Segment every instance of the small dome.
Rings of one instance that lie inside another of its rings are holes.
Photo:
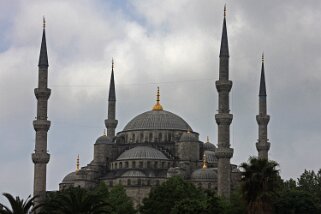
[[[122,177],[146,177],[146,176],[143,172],[136,170],[131,170],[127,171],[120,176]]]
[[[204,155],[205,153],[207,163],[211,163],[209,164],[213,163],[217,163],[217,159],[215,155],[215,152],[213,151],[204,151]]]
[[[210,180],[217,179],[217,169],[215,168],[201,168],[203,169],[198,169],[193,172],[191,176],[191,179],[194,180]]]
[[[217,147],[213,144],[207,141],[208,142],[204,143],[203,147],[204,151],[211,151],[215,152],[216,148]]]
[[[192,133],[188,131],[189,132],[184,132],[180,138],[180,140],[178,141],[183,142],[197,142],[198,140],[196,136],[194,136],[196,135]]]
[[[131,149],[127,150],[120,155],[117,159],[118,160],[124,160],[141,159],[145,159],[164,160],[168,160],[168,158],[160,151],[154,148],[146,146],[138,146]]]
[[[162,110],[151,110],[153,111],[148,111],[137,116],[130,121],[125,127],[123,131],[144,130],[180,130],[184,131],[191,130],[190,126],[180,117],[168,111]]]
[[[63,181],[61,182],[64,183],[73,183],[77,177],[77,176],[76,172],[72,172],[70,173],[64,177]]]
[[[112,138],[107,136],[105,134],[101,136],[97,139],[95,144],[111,144],[112,142]]]

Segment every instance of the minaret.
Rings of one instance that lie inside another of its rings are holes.
[[[117,126],[118,122],[115,118],[116,110],[116,96],[115,92],[114,73],[114,61],[112,58],[112,69],[111,74],[109,91],[108,106],[108,117],[105,121],[105,125],[107,129],[107,136],[113,138],[115,135],[115,130]]]
[[[256,118],[258,125],[258,142],[256,143],[256,147],[258,151],[258,157],[261,159],[268,159],[268,152],[270,148],[270,143],[268,142],[267,133],[267,126],[269,122],[270,118],[270,117],[267,113],[267,107],[266,96],[267,98],[266,91],[265,77],[264,68],[264,56],[262,53],[262,59],[261,76],[260,80],[259,97],[259,113],[256,117]]]
[[[218,126],[218,147],[215,152],[216,156],[218,159],[218,195],[228,199],[230,198],[231,173],[230,160],[233,155],[233,150],[230,146],[230,125],[234,115],[230,114],[229,103],[229,93],[232,87],[232,81],[229,80],[229,56],[228,41],[226,25],[226,5],[224,8],[224,14],[222,34],[221,43],[220,53],[219,72],[219,79],[216,83],[216,87],[219,94],[218,107],[218,114],[215,115],[216,122]]]
[[[37,115],[36,120],[33,121],[33,125],[36,132],[35,143],[35,149],[32,155],[32,160],[34,164],[34,196],[39,196],[35,201],[35,205],[39,204],[40,202],[44,200],[46,192],[46,168],[48,161],[49,163],[50,156],[47,152],[47,133],[50,127],[50,122],[47,118],[48,101],[51,91],[47,86],[48,84],[48,61],[46,44],[45,29],[45,19],[43,19],[43,32],[40,53],[38,68],[39,72],[38,81],[38,88],[35,88],[34,92],[37,99]]]

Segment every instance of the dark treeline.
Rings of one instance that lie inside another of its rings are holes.
[[[251,157],[247,163],[242,163],[240,167],[242,174],[242,179],[239,188],[232,193],[230,200],[226,200],[217,196],[215,192],[199,189],[189,182],[179,177],[172,177],[165,182],[151,190],[149,197],[144,199],[142,205],[134,209],[133,204],[122,186],[116,186],[110,189],[103,183],[96,188],[91,190],[87,190],[80,188],[70,188],[63,191],[51,192],[47,194],[46,201],[38,207],[33,207],[33,200],[35,199],[30,197],[25,200],[18,197],[14,197],[7,193],[2,194],[8,199],[10,207],[0,204],[0,214],[25,214],[29,213],[34,209],[41,209],[41,213],[46,214],[94,214],[98,213],[113,214],[132,214],[136,213],[147,214],[207,214],[211,213],[224,214],[240,214],[244,213],[253,214],[270,214],[268,213],[283,214],[321,213],[321,169],[317,172],[305,170],[301,176],[296,180],[292,179],[284,181],[279,175],[278,163],[272,161],[262,160]]]

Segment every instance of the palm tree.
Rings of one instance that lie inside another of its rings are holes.
[[[11,194],[7,193],[3,193],[3,194],[8,200],[10,204],[11,208],[11,209],[8,207],[2,204],[0,204],[0,214],[26,214],[30,213],[34,204],[34,201],[35,197],[30,198],[32,197],[29,194],[29,196],[24,202],[24,200],[19,198],[18,196],[14,198]]]
[[[265,159],[258,159],[254,157],[249,157],[249,163],[242,163],[240,166],[242,170],[242,181],[241,186],[243,197],[247,204],[247,209],[249,214],[265,213],[266,214],[272,213],[272,204],[271,200],[279,184],[279,170],[275,168],[279,165],[274,161],[269,161]]]
[[[54,193],[50,196],[47,199],[43,205],[41,213],[48,214],[92,214],[109,213],[110,206],[105,200],[103,196],[89,192],[86,190],[78,187],[76,188],[70,188],[66,190],[59,192]]]

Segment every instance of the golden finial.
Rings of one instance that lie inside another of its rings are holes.
[[[203,159],[203,164],[202,168],[205,169],[207,168],[207,160],[206,155],[204,152]]]
[[[226,16],[226,3],[224,6],[224,19]]]
[[[114,59],[112,57],[112,70],[114,70]]]
[[[46,25],[46,21],[44,15],[43,17],[43,29],[45,29]]]
[[[76,172],[80,171],[79,170],[79,164],[80,166],[79,161],[79,153],[77,157],[76,168]]]
[[[161,104],[160,103],[160,96],[159,87],[157,87],[157,96],[156,103],[153,107],[154,112],[155,111],[159,111],[163,110],[163,108]]]
[[[262,63],[264,63],[264,51],[262,54]]]

